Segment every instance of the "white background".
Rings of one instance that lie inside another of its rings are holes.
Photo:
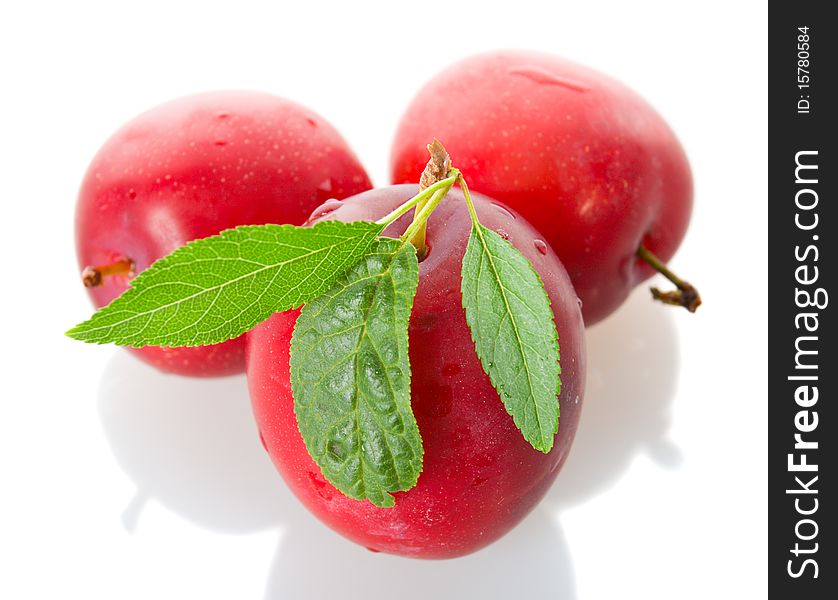
[[[2,372],[0,422],[0,598],[237,598],[441,598],[681,598],[760,598],[766,594],[767,101],[766,10],[761,2],[554,2],[518,0],[502,3],[302,2],[166,2],[4,2],[0,11],[0,172]],[[517,530],[483,552],[450,562],[420,562],[369,553],[325,529],[297,504],[275,473],[255,436],[243,377],[204,382],[162,375],[115,348],[86,346],[62,337],[62,332],[92,312],[74,264],[73,223],[74,198],[87,163],[109,134],[133,115],[179,95],[220,88],[250,88],[286,96],[318,110],[344,134],[379,185],[386,184],[389,144],[401,111],[422,82],[458,57],[498,47],[541,48],[593,66],[625,81],[650,100],[678,132],[690,156],[696,183],[695,215],[687,238],[672,265],[699,285],[706,302],[696,315],[652,305],[641,288],[618,312],[590,331],[589,387],[578,443],[547,500]]]

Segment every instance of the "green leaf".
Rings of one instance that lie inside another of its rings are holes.
[[[136,346],[192,346],[218,343],[239,336],[274,313],[296,307],[327,291],[346,270],[361,259],[382,229],[381,225],[365,222],[346,223],[326,220],[311,227],[284,225],[243,226],[225,231],[218,235],[193,241],[154,263],[132,281],[132,287],[89,319],[67,332],[69,336],[81,341]]]
[[[477,353],[487,374],[517,426],[534,448],[546,453],[552,448],[558,427],[560,380],[559,351],[556,329],[549,299],[538,275],[529,262],[515,247],[496,233],[478,224],[474,224],[462,265],[462,301]]]
[[[408,325],[418,280],[418,264],[414,246],[388,238],[379,238],[367,256],[347,272],[332,290],[305,305],[296,323],[291,342],[291,381],[298,426],[309,453],[331,483],[349,497],[370,500],[375,506],[388,507],[395,505],[391,492],[408,490],[416,484],[422,465],[422,442],[411,407],[410,370],[408,351]]]

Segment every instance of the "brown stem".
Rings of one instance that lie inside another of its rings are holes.
[[[424,190],[447,177],[451,164],[450,156],[440,141],[434,137],[433,142],[427,146],[430,158],[420,178],[420,191]],[[426,235],[426,224],[422,224],[409,241],[416,247],[418,259],[421,261],[427,254]],[[416,204],[414,216],[418,215],[429,199]]]
[[[110,264],[98,266],[86,266],[82,272],[82,281],[86,287],[96,287],[102,284],[105,277],[112,276],[132,276],[134,271],[134,262],[129,258],[123,258]]]
[[[699,292],[693,285],[677,276],[657,257],[641,243],[637,250],[637,256],[673,283],[678,289],[664,292],[655,287],[650,288],[654,299],[670,305],[682,306],[691,312],[695,312],[702,302]]]

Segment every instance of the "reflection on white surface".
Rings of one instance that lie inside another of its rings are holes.
[[[617,315],[589,331],[589,376],[582,422],[570,458],[542,506],[508,536],[477,554],[451,561],[418,561],[372,553],[340,538],[310,516],[285,487],[259,444],[243,377],[203,380],[164,375],[121,351],[109,363],[100,386],[99,406],[103,427],[118,463],[137,485],[137,495],[127,500],[123,520],[129,532],[136,527],[146,502],[152,498],[201,527],[225,533],[245,533],[276,529],[278,546],[270,573],[266,573],[266,599],[288,599],[369,597],[369,590],[357,582],[376,581],[376,586],[404,599],[479,597],[505,599],[529,594],[552,599],[571,599],[577,597],[572,558],[555,514],[563,508],[578,505],[617,482],[637,454],[644,451],[663,465],[673,467],[680,463],[680,451],[667,439],[670,405],[676,387],[679,367],[678,344],[669,309],[652,304],[644,294],[635,294]]]
[[[127,503],[123,519],[129,531],[135,527],[146,502],[153,499],[202,527],[227,533],[249,533],[280,525],[290,499],[260,443],[251,413],[245,378],[241,376],[213,379],[196,379],[162,374],[124,351],[119,351],[107,367],[100,386],[99,409],[104,431],[119,465],[137,485],[136,496]]]
[[[675,309],[652,302],[645,290],[638,290],[613,316],[588,330],[588,370],[587,385],[580,426],[569,457],[545,501],[559,507],[567,507],[581,503],[605,490],[618,481],[638,453],[646,453],[661,466],[673,468],[681,463],[681,452],[668,437],[671,404],[676,393],[679,370],[679,345],[672,314]]]
[[[265,600],[300,600],[334,598],[366,600],[370,598],[397,598],[401,600],[478,599],[548,598],[552,600],[569,600],[577,597],[570,553],[556,519],[545,511],[537,508],[523,523],[498,542],[475,554],[453,560],[425,561],[373,553],[341,538],[316,522],[312,516],[304,513],[288,524],[278,549],[267,584]],[[387,592],[377,595],[370,591],[371,586]]]

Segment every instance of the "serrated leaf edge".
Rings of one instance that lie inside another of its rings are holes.
[[[245,225],[223,230],[218,235],[192,240],[169,254],[160,258],[133,279],[129,288],[107,305],[99,309],[88,319],[66,331],[65,335],[76,340],[99,345],[111,344],[126,345],[125,338],[110,340],[106,338],[90,339],[89,334],[104,329],[112,328],[131,320],[169,308],[171,304],[162,306],[146,312],[135,314],[121,321],[95,327],[83,327],[89,323],[95,323],[101,310],[116,305],[117,308],[133,296],[145,280],[144,276],[154,266],[156,273],[172,268],[172,264],[184,254],[191,251],[196,244],[204,243],[211,238],[216,238],[220,241],[234,241],[229,238],[234,234],[243,233],[249,230],[272,231],[279,235],[285,230],[295,230],[301,227],[289,224],[264,224],[260,225]],[[330,246],[313,251],[309,254],[278,263],[272,264],[227,281],[218,286],[218,290],[249,277],[253,277],[266,270],[283,267],[322,251],[329,251],[335,247]],[[177,344],[171,345],[152,343],[133,346],[138,347],[150,346],[179,347],[211,346],[223,343],[238,336],[215,342],[200,342],[194,341],[188,344]],[[375,224],[367,221],[340,222],[336,221],[323,221],[313,225],[310,229],[335,229],[335,224],[342,226],[358,223]],[[183,303],[208,291],[204,289],[191,296],[180,299],[177,303]],[[373,244],[378,234],[370,238],[367,249]],[[302,306],[303,302],[282,310],[288,310]],[[344,272],[356,263],[346,265]],[[383,227],[379,226],[379,234]],[[363,259],[365,252],[358,261]],[[139,335],[135,333],[132,337]]]
[[[539,426],[539,430],[542,434],[541,439],[536,441],[529,439],[523,431],[520,419],[513,414],[507,402],[503,400],[502,385],[490,371],[489,365],[477,352],[484,371],[489,377],[507,413],[512,417],[513,421],[523,436],[535,449],[544,453],[549,453],[555,442],[555,436],[558,431],[559,416],[551,427],[552,431],[548,433],[546,440],[543,436],[544,429],[541,424],[537,402],[535,405],[535,411]],[[483,237],[484,232],[496,235],[500,242],[507,245],[521,256],[537,279],[546,298],[548,307],[552,306],[549,296],[544,288],[541,278],[528,259],[521,254],[515,246],[492,231],[477,222],[472,228],[466,254],[470,250],[472,236],[476,234],[483,249],[482,254],[488,254],[495,279],[502,291],[504,304],[512,319],[512,314],[509,310],[509,303],[504,292],[505,288],[500,282],[495,265],[491,258],[491,253],[486,251],[487,245]],[[477,351],[478,342],[475,336],[475,327],[471,327],[475,317],[474,311],[463,305],[472,340]],[[551,343],[557,349],[557,355],[560,359],[560,349],[555,321],[551,307],[550,316],[552,327]],[[559,403],[559,397],[561,390],[561,363],[557,361],[558,373],[556,392],[556,402]],[[517,341],[526,365],[526,357],[517,327],[514,327]],[[529,370],[527,368],[527,380],[531,396],[535,397]],[[463,296],[462,281],[461,275],[461,296]]]
[[[377,503],[366,495],[356,495],[350,494],[340,488],[323,472],[322,468],[310,451],[304,438],[303,441],[307,451],[317,466],[322,476],[340,493],[352,499],[362,501],[366,500],[378,508],[392,508],[395,504],[395,500],[394,493],[407,491],[415,487],[424,469],[424,442],[416,420],[411,401],[409,414],[410,422],[408,425],[412,425],[418,433],[419,443],[418,451],[419,467],[414,478],[404,486],[397,490],[387,490],[383,492],[385,498],[381,504]],[[407,357],[408,361],[407,377],[407,389],[411,391],[412,377],[412,371],[409,354],[409,334],[410,314],[405,322],[404,334],[407,338],[408,342],[408,353]],[[418,269],[417,271],[417,280],[413,286],[413,290],[411,296],[411,315],[415,299],[415,295],[418,288]],[[292,399],[294,396],[293,383],[294,379],[293,370],[290,359],[289,362],[289,379],[292,383]],[[296,322],[295,322],[289,349],[289,359],[291,354],[294,350],[294,334],[296,331]],[[295,419],[299,418],[297,411],[297,403],[295,399],[293,404]],[[381,237],[377,239],[384,239],[398,242],[400,240],[387,237]],[[402,250],[404,246],[402,246],[393,253],[393,259],[395,260],[396,254]],[[361,460],[361,467],[362,473],[364,468],[363,459]],[[333,288],[322,294],[325,295],[331,292]],[[391,261],[387,271],[389,271],[392,265],[393,261]],[[374,253],[369,251],[362,260],[368,255]],[[344,282],[338,282],[335,287],[342,284]],[[376,289],[381,284],[376,283]],[[364,479],[362,474],[361,478],[362,484]],[[378,240],[376,240],[372,243],[376,244]]]

